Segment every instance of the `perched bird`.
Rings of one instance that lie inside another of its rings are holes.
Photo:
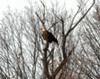
[[[58,44],[58,40],[55,38],[53,34],[44,28],[40,28],[41,34],[42,32],[43,39],[47,41],[49,43],[50,43],[54,42]]]

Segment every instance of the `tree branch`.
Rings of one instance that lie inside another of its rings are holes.
[[[92,4],[86,12],[78,21],[71,29],[69,29],[65,36],[66,38],[70,33],[71,32],[76,28],[76,27],[84,18],[91,9],[95,3],[95,0],[93,0],[93,3]]]
[[[53,77],[55,77],[63,67],[68,61],[68,60],[70,57],[72,53],[75,48],[74,46],[71,51],[69,51],[68,57],[66,57],[56,69],[54,73],[53,72]]]

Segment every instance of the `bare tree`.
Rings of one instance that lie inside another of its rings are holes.
[[[87,15],[83,22],[80,24],[82,27],[80,32],[81,32],[79,36],[80,42],[81,45],[80,45],[82,52],[81,50],[81,55],[77,56],[78,60],[79,58],[79,62],[78,66],[80,67],[79,71],[81,69],[80,73],[79,78],[82,78],[83,75],[86,79],[98,79],[100,78],[100,74],[99,69],[100,71],[100,67],[99,63],[100,61],[99,46],[100,48],[99,43],[100,43],[99,38],[99,24],[100,26],[99,19],[99,2],[95,4],[94,10],[89,13],[90,16]]]
[[[52,79],[50,78],[55,79],[57,77],[57,79],[59,78],[60,79],[61,77],[62,76],[63,79],[65,78],[64,76],[63,78],[62,73],[58,75],[60,75],[60,77],[57,76],[60,71],[61,70],[63,70],[63,67],[65,70],[64,66],[65,68],[67,63],[68,65],[67,61],[68,62],[70,57],[72,53],[75,48],[73,45],[73,47],[71,46],[72,47],[71,50],[72,51],[67,52],[66,49],[66,40],[69,35],[70,37],[70,34],[77,26],[82,20],[93,6],[95,2],[94,0],[93,3],[89,8],[84,14],[84,15],[81,16],[77,22],[73,25],[74,20],[77,15],[80,11],[80,7],[79,9],[75,15],[74,16],[71,23],[70,27],[66,33],[65,28],[66,26],[65,25],[66,17],[68,16],[58,15],[54,12],[53,13],[55,17],[54,18],[58,19],[59,22],[62,30],[61,31],[61,36],[62,34],[61,38],[62,37],[61,41],[62,39],[61,44],[61,51],[62,49],[61,53],[63,56],[62,55],[62,60],[54,70],[52,74],[49,73],[51,73],[49,69],[49,64],[50,60],[48,60],[48,56],[49,44],[47,41],[44,52],[43,59],[44,73],[45,77],[42,79],[47,79],[45,78]],[[42,2],[41,2],[43,6],[43,10],[42,14],[43,12],[42,16],[39,16],[39,13],[36,13],[37,16],[42,24],[45,28],[48,27],[50,26],[46,26],[46,19],[45,19],[47,15],[46,14],[46,10],[48,10],[44,7],[46,7],[44,3]],[[55,24],[57,22],[56,20]],[[53,25],[52,23],[51,25]]]
[[[75,38],[74,34],[75,34],[77,30],[74,30],[79,24],[86,16],[93,6],[95,2],[95,0],[93,0],[93,2],[89,8],[83,13],[81,6],[81,4],[77,11],[74,15],[68,15],[66,8],[62,7],[61,11],[59,13],[57,9],[59,9],[57,6],[50,9],[48,9],[46,3],[40,0],[41,6],[34,7],[30,1],[30,7],[25,7],[25,11],[20,13],[16,11],[14,12],[9,9],[8,10],[1,21],[0,36],[0,78],[3,79],[76,79],[81,78],[75,76],[82,75],[81,70],[86,68],[85,67],[85,65],[83,65],[85,61],[84,59],[81,64],[77,65],[78,62],[76,61],[80,59],[76,58],[78,54],[76,54],[76,51],[80,52],[80,53],[84,51],[82,46],[82,51],[76,49],[78,48],[77,45],[79,44],[80,40],[75,40]],[[42,39],[39,29],[42,25],[44,27],[48,30],[53,33],[56,38],[57,36],[57,38],[59,42],[59,46],[58,46],[54,43],[50,44]],[[92,79],[92,76],[85,70],[84,73],[85,74],[91,77]],[[81,12],[82,14],[77,21],[75,21],[78,15],[80,15]],[[81,73],[78,73],[78,69],[80,72]],[[82,59],[82,55],[80,55],[81,57]]]

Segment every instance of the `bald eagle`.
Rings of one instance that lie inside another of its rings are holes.
[[[55,38],[53,34],[44,28],[40,28],[41,34],[42,32],[43,39],[47,41],[49,43],[56,42],[54,43],[58,44],[58,40]]]

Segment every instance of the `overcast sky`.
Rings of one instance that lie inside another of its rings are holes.
[[[20,10],[19,11],[24,9],[25,8],[23,7],[28,5],[28,0],[0,0],[0,19],[2,16],[4,11],[5,12],[6,11],[8,6],[10,6],[10,8],[14,10],[16,9]],[[75,11],[77,5],[76,2],[76,0],[56,0],[57,1],[61,4],[65,1],[66,3],[66,8],[70,10],[72,7]],[[43,1],[45,1],[49,4],[51,0],[45,0]],[[40,1],[38,0],[32,0],[34,4],[35,1]],[[52,1],[56,1],[54,0],[52,0]]]

